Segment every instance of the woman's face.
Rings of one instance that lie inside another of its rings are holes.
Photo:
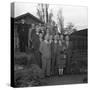
[[[43,36],[40,32],[40,38],[44,37]]]
[[[46,33],[48,34],[49,33],[49,29],[47,29]]]
[[[60,35],[60,39],[63,40],[63,35]]]
[[[37,26],[36,24],[36,29],[39,28],[38,24]]]

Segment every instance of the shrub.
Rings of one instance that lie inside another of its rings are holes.
[[[22,70],[15,71],[14,76],[15,76],[14,79],[15,83],[15,87],[19,87],[32,86],[37,86],[44,85],[47,83],[43,81],[42,82],[42,78],[44,78],[44,74],[43,73],[39,66],[35,64],[31,64],[30,68]]]

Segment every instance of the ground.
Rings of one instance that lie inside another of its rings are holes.
[[[80,84],[83,83],[84,78],[86,78],[87,77],[87,74],[73,74],[73,75],[63,75],[63,76],[50,76],[50,77],[47,77],[41,80],[43,82],[46,82],[46,84],[44,84],[42,86],[44,85],[45,86],[45,85],[65,85],[65,84]],[[30,58],[31,58],[31,54],[26,54],[26,53],[15,53],[14,57],[16,58],[14,61],[15,61],[15,63],[18,63],[14,65],[17,65],[18,64],[19,65],[20,64],[21,67],[16,68],[16,69],[23,69],[25,67],[21,66],[22,64],[25,64],[24,66],[27,66],[27,64],[28,62],[26,63],[26,61],[30,61],[31,59]],[[87,79],[85,79],[85,81],[84,82],[86,82],[87,81]],[[25,59],[24,57],[26,57]],[[21,68],[21,67],[23,67],[23,68]],[[30,76],[28,75],[28,76]],[[24,58],[24,59],[23,58]],[[26,63],[26,64],[25,63]],[[15,69],[15,68],[14,69]],[[26,83],[27,83],[27,82]]]
[[[45,81],[46,81],[48,85],[58,85],[71,84],[78,84],[83,83],[83,78],[87,76],[84,74],[80,75],[64,75],[60,77],[61,76],[53,76],[46,78],[45,77]]]

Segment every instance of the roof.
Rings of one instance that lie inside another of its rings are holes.
[[[39,19],[33,15],[29,13],[26,13],[22,15],[16,17],[15,20],[16,21],[20,19],[28,16],[29,17],[37,20],[38,22],[43,23],[45,22],[43,22]]]
[[[87,38],[88,34],[88,29],[82,29],[84,30],[77,31],[71,34],[70,37],[71,42],[72,40],[73,45],[73,49],[83,50],[87,50],[88,44],[88,36]]]
[[[87,37],[88,31],[88,29],[82,29],[84,30],[77,31],[71,34],[71,36],[80,36]]]

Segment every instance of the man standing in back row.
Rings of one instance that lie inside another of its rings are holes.
[[[21,47],[19,47],[21,52],[25,52],[25,51],[28,46],[28,37],[29,25],[26,24],[24,19],[22,19],[20,24],[18,24],[18,30],[17,30],[19,38],[19,46]]]

